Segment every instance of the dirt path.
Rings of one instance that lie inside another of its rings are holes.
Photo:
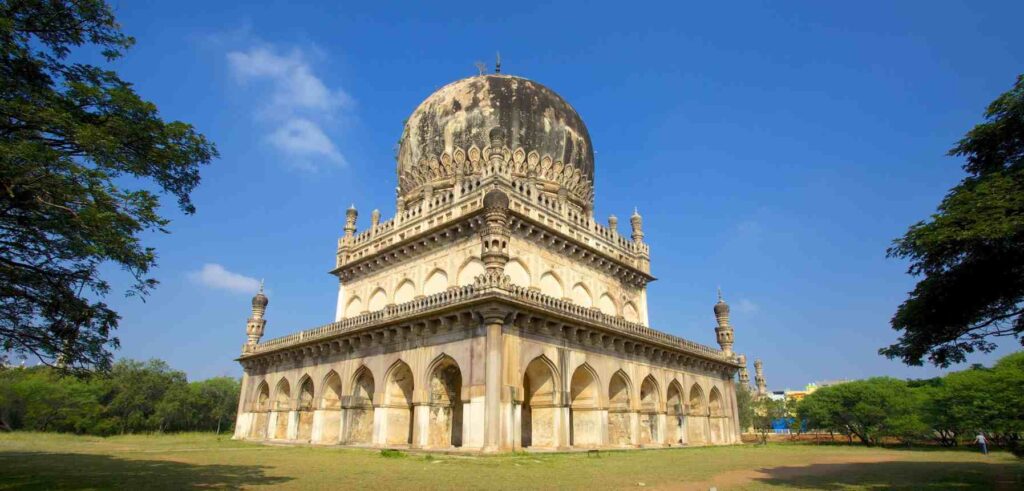
[[[665,489],[695,491],[707,491],[713,488],[723,491],[754,485],[760,482],[785,480],[817,476],[842,475],[863,464],[874,464],[890,462],[903,462],[907,460],[895,453],[894,455],[859,455],[827,456],[809,459],[805,464],[796,466],[784,466],[750,469],[740,469],[721,473],[706,481],[655,486],[655,489]],[[993,470],[996,475],[996,490],[1015,490],[1017,477],[1002,467]]]

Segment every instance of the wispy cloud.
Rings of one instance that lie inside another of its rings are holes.
[[[262,103],[258,104],[254,115],[274,126],[264,137],[267,143],[291,159],[294,166],[309,170],[317,170],[325,163],[343,166],[346,160],[324,128],[352,105],[352,98],[340,88],[330,88],[314,71],[307,51],[296,48],[287,51],[262,43],[253,43],[248,49],[229,51],[226,56],[230,70],[239,84],[257,90]]]
[[[748,314],[754,313],[758,311],[760,307],[755,303],[749,299],[743,298],[736,303],[733,308],[738,312]]]
[[[187,273],[189,279],[194,282],[208,287],[242,293],[254,293],[259,287],[259,281],[254,278],[237,273],[229,271],[219,264],[213,263],[206,263],[200,270]]]

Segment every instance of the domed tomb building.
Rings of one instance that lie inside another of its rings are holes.
[[[329,324],[261,342],[269,300],[261,291],[255,298],[240,359],[244,371],[235,438],[340,445],[481,451],[582,448],[628,448],[739,443],[734,376],[742,365],[734,352],[728,306],[721,300],[714,307],[719,350],[649,328],[646,285],[653,280],[641,216],[635,211],[623,236],[613,215],[604,226],[593,219],[595,157],[587,128],[575,110],[557,94],[539,83],[508,75],[482,75],[453,82],[426,98],[406,121],[398,152],[396,216],[383,221],[377,209],[360,231],[357,209],[348,209],[332,272],[340,280],[335,320]]]

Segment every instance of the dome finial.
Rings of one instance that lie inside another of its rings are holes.
[[[500,52],[496,52],[495,74],[500,74],[501,70],[501,59]]]
[[[264,285],[265,281],[266,280],[262,279],[260,281],[258,293],[261,294],[265,293],[264,292]]]
[[[718,286],[717,289],[718,302],[720,303],[724,303],[722,292],[722,290],[720,286]]]

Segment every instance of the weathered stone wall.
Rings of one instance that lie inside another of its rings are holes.
[[[322,356],[290,359],[247,372],[243,382],[249,400],[243,401],[239,421],[251,426],[238,435],[243,437],[363,445],[410,445],[423,448],[480,447],[484,444],[485,361],[484,328],[440,326],[432,337],[398,341],[388,349],[366,344],[365,351],[335,352]],[[502,362],[499,379],[504,389],[500,424],[501,448],[623,447],[661,445],[734,443],[733,383],[717,372],[679,369],[657,363],[639,354],[625,354],[595,346],[567,346],[564,339],[509,324],[503,327],[498,346]],[[708,394],[714,394],[714,408],[726,416],[709,418]],[[678,426],[677,409],[687,414],[684,429]],[[282,410],[259,410],[271,401]],[[681,393],[689,394],[683,403]]]

